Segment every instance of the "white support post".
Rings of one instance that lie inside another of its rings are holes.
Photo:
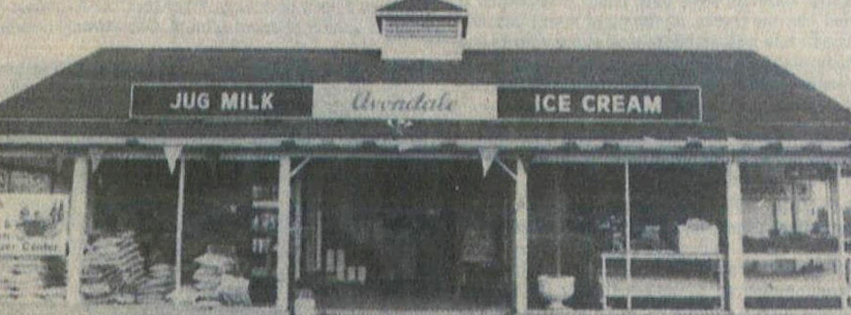
[[[87,204],[88,172],[87,157],[77,157],[74,164],[70,211],[69,216],[70,223],[69,230],[69,253],[67,263],[67,281],[66,298],[69,305],[74,306],[82,305],[81,286],[83,264],[83,254],[86,243],[85,229]]]
[[[182,258],[183,230],[185,198],[185,186],[186,168],[185,159],[181,156],[179,166],[180,170],[179,171],[177,211],[176,237],[175,258],[175,289],[179,291],[182,287]]]
[[[624,164],[624,189],[625,211],[625,245],[626,251],[625,260],[625,268],[627,288],[626,299],[626,308],[631,311],[632,307],[632,259],[631,236],[631,206],[630,183],[630,165],[628,162]]]
[[[833,223],[839,242],[839,263],[841,278],[841,286],[842,290],[841,301],[841,307],[844,311],[848,309],[848,291],[847,272],[848,270],[845,246],[846,241],[844,227],[845,223],[844,216],[844,210],[846,206],[843,201],[842,194],[847,192],[848,187],[843,186],[842,173],[843,163],[836,163],[836,177],[831,194],[833,198],[835,207],[834,216],[835,220]]]
[[[293,243],[294,257],[294,281],[299,281],[301,274],[301,267],[303,228],[303,210],[301,204],[301,186],[302,182],[300,178],[293,179],[293,192],[292,194],[295,218],[293,218],[293,227],[294,239]]]
[[[279,211],[278,216],[277,255],[278,255],[276,272],[277,278],[277,294],[276,305],[278,309],[284,311],[288,310],[289,294],[289,258],[290,224],[291,190],[290,182],[291,178],[291,158],[287,156],[280,159],[278,183],[278,207]]]
[[[514,206],[515,210],[514,241],[514,261],[515,313],[520,314],[527,312],[527,294],[528,286],[527,282],[528,230],[528,217],[527,174],[522,161],[518,159],[517,163]]]
[[[727,164],[726,176],[727,196],[727,228],[728,250],[728,258],[729,290],[730,294],[729,303],[730,311],[737,314],[745,312],[744,297],[744,284],[743,233],[742,200],[740,166],[737,161],[732,161]]]
[[[323,230],[322,222],[323,218],[321,210],[317,210],[316,215],[316,260],[315,271],[321,272],[323,269],[323,247],[322,240]]]

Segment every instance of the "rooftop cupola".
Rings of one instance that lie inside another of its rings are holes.
[[[437,60],[460,60],[462,55],[462,41],[466,37],[468,18],[466,10],[453,4],[438,0],[400,0],[378,9],[376,13],[378,28],[384,39],[382,50],[382,59]]]

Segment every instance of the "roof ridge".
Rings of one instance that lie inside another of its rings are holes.
[[[454,4],[440,0],[400,0],[384,6],[376,10],[379,12],[448,12],[466,12],[466,9]]]

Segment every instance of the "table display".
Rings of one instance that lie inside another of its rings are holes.
[[[603,296],[602,301],[604,308],[608,308],[608,299],[612,297],[620,297],[629,300],[636,298],[654,298],[663,297],[686,298],[718,298],[718,308],[723,309],[725,304],[724,283],[724,255],[716,253],[679,253],[671,251],[634,251],[630,253],[623,252],[602,254],[602,278]],[[636,261],[671,264],[705,262],[698,267],[704,274],[684,273],[679,273],[673,268],[669,269],[659,268],[663,271],[672,271],[664,274],[638,275],[635,265],[622,272],[615,272],[611,269],[612,261],[626,261],[633,265]],[[631,303],[627,302],[628,308]]]
[[[837,297],[847,295],[848,291],[843,264],[843,259],[835,253],[779,253],[775,254],[745,254],[745,292],[748,297],[804,297],[827,296]]]

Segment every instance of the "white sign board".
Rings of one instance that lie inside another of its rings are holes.
[[[313,90],[313,117],[321,119],[392,119],[455,120],[492,120],[497,118],[497,95],[495,86],[472,85],[426,84],[316,84]]]
[[[64,256],[67,237],[67,218],[69,206],[68,195],[60,194],[0,194],[0,256],[49,256],[53,255]]]

